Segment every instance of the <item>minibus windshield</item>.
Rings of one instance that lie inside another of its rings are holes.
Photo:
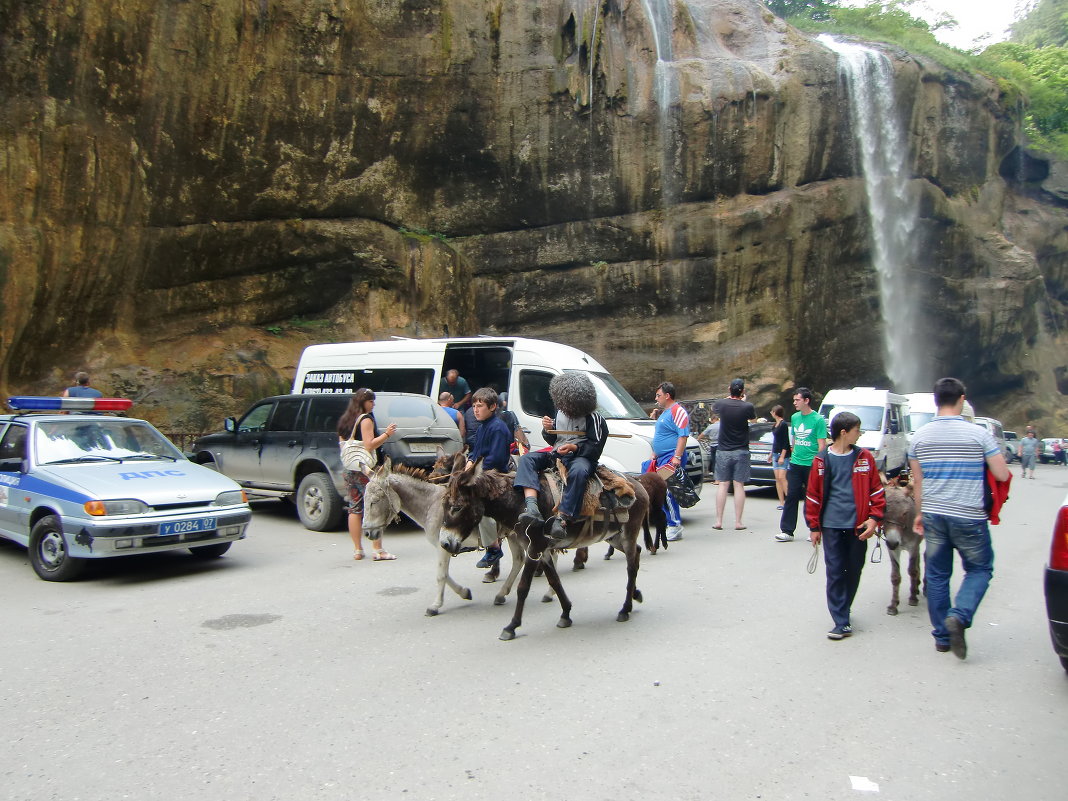
[[[587,372],[597,392],[597,412],[607,419],[649,419],[637,402],[633,398],[614,377],[607,373]]]

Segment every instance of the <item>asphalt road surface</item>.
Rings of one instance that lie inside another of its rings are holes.
[[[475,593],[468,603],[449,591],[440,617],[423,616],[433,592],[434,554],[419,530],[397,525],[385,535],[395,563],[354,562],[345,533],[308,533],[281,502],[258,503],[248,538],[208,565],[176,552],[95,564],[84,579],[66,585],[39,581],[19,546],[0,543],[0,605],[4,646],[0,651],[0,799],[467,799],[845,799],[1062,801],[1067,797],[1068,679],[1050,648],[1041,585],[1055,511],[1068,490],[1068,468],[1039,466],[1037,481],[1016,480],[1001,526],[994,528],[997,572],[972,630],[967,661],[935,652],[924,602],[888,617],[889,560],[867,565],[854,609],[854,637],[829,642],[822,559],[816,575],[806,573],[810,544],[773,542],[778,516],[773,492],[750,491],[745,512],[746,531],[734,531],[730,505],[724,531],[711,531],[713,486],[685,517],[685,539],[643,562],[638,583],[646,598],[626,624],[614,621],[626,588],[623,559],[604,562],[598,546],[584,572],[562,574],[574,604],[572,629],[557,629],[558,607],[531,601],[515,642],[497,640],[514,606],[495,607],[473,553],[452,559],[453,573]]]

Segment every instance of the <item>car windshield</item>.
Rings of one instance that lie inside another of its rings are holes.
[[[597,412],[607,419],[639,419],[648,420],[648,416],[641,407],[613,376],[607,373],[586,372],[596,389],[597,397]]]
[[[185,458],[165,437],[145,422],[120,418],[103,418],[98,421],[75,420],[38,423],[35,430],[34,445],[37,464],[46,464],[83,461],[119,461],[129,459],[160,459],[175,460]]]
[[[934,418],[935,414],[934,412],[918,412],[914,411],[909,414],[910,431],[916,431],[922,426],[929,422]]]
[[[835,405],[827,415],[828,423],[837,414],[844,411],[853,413],[861,420],[861,431],[882,431],[884,407],[872,406],[848,405]]]

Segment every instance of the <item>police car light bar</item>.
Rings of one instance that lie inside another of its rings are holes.
[[[16,396],[7,398],[7,404],[12,410],[23,411],[124,411],[132,407],[132,400],[123,398],[50,397],[30,396]]]

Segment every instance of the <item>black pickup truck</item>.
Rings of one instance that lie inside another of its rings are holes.
[[[337,530],[344,512],[342,469],[336,426],[351,397],[347,394],[292,394],[269,397],[258,402],[239,418],[226,418],[224,431],[204,436],[193,443],[191,460],[220,471],[256,495],[276,496],[293,499],[302,525],[313,531]],[[397,424],[397,432],[382,448],[384,456],[398,462],[420,467],[432,466],[439,447],[449,454],[461,451],[462,445],[457,426],[448,414],[427,396],[409,393],[377,392],[374,416],[382,430],[390,423]]]

